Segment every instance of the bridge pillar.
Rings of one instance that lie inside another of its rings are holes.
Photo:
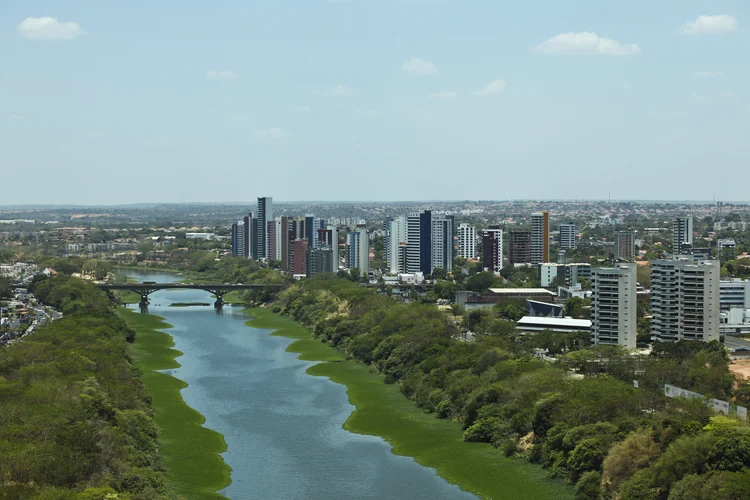
[[[223,298],[223,292],[216,291],[215,293],[216,299],[214,306],[217,310],[222,308],[224,303]]]

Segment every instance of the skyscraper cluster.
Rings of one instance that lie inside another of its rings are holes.
[[[286,216],[274,217],[272,197],[260,197],[258,201],[257,212],[251,212],[240,220],[232,224],[232,255],[257,260],[278,260],[282,270],[291,274],[310,277],[323,273],[336,273],[342,265],[339,248],[339,228],[336,221],[346,220],[356,224],[354,219],[334,219],[327,221],[312,214],[301,216]],[[370,241],[369,234],[364,224],[357,224],[353,230],[345,234],[346,246],[344,264],[345,269],[358,268],[363,275],[367,276],[370,270]]]

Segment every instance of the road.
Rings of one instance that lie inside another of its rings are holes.
[[[750,341],[737,337],[729,336],[725,336],[724,344],[727,348],[731,350],[738,349],[743,349],[747,350],[748,354],[750,354]]]

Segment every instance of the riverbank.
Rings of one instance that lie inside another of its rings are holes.
[[[216,492],[230,485],[230,468],[219,455],[226,450],[226,444],[222,435],[203,426],[205,419],[200,413],[187,405],[180,392],[188,384],[162,371],[180,367],[176,358],[183,354],[173,348],[174,344],[170,335],[163,331],[172,327],[157,316],[140,314],[128,309],[120,308],[118,313],[136,333],[136,338],[129,351],[136,365],[141,371],[141,378],[151,395],[156,424],[160,432],[160,453],[167,480],[175,491],[192,499],[221,499],[226,498]]]
[[[273,335],[295,339],[286,351],[300,354],[299,359],[320,362],[306,370],[309,375],[327,377],[335,382],[346,386],[350,403],[356,408],[344,424],[344,428],[355,433],[380,436],[393,446],[392,453],[413,457],[422,465],[433,468],[446,480],[482,498],[507,499],[560,500],[573,497],[573,488],[560,481],[549,480],[542,468],[518,459],[508,458],[488,444],[464,442],[461,428],[454,422],[438,419],[417,408],[414,403],[402,395],[397,385],[385,385],[383,376],[373,372],[367,366],[347,360],[341,352],[315,339],[310,331],[296,321],[261,308],[252,308],[247,311],[254,318],[247,322],[248,326],[274,330]]]

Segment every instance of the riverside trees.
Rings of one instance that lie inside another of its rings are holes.
[[[295,285],[281,293],[274,307],[309,326],[320,340],[344,350],[351,358],[373,366],[385,375],[386,383],[399,383],[402,391],[420,407],[439,418],[452,420],[465,429],[465,440],[491,443],[503,453],[518,456],[546,467],[549,474],[577,484],[577,498],[681,498],[692,489],[697,498],[742,498],[750,468],[750,452],[748,427],[735,421],[723,422],[702,402],[667,398],[658,391],[658,383],[669,382],[691,388],[698,385],[706,394],[729,399],[733,380],[727,368],[728,360],[719,346],[699,343],[669,345],[648,357],[632,359],[617,349],[589,349],[576,333],[554,344],[549,335],[520,337],[508,320],[506,308],[497,308],[473,318],[478,336],[474,342],[460,341],[453,321],[432,305],[399,303],[345,280],[312,280]],[[548,345],[562,355],[563,362],[554,365],[532,357],[533,349]],[[568,370],[580,363],[588,375],[581,379],[571,378]],[[638,390],[632,385],[635,372],[643,379]],[[726,496],[717,496],[715,491],[726,491]]]
[[[71,278],[60,277],[36,282],[34,291],[40,299],[65,312],[64,318],[41,328],[20,343],[0,349],[0,498],[101,499],[105,498],[134,499],[172,498],[160,470],[156,427],[153,420],[149,397],[127,353],[127,340],[134,339],[134,334],[116,314],[112,302],[93,285]]]

